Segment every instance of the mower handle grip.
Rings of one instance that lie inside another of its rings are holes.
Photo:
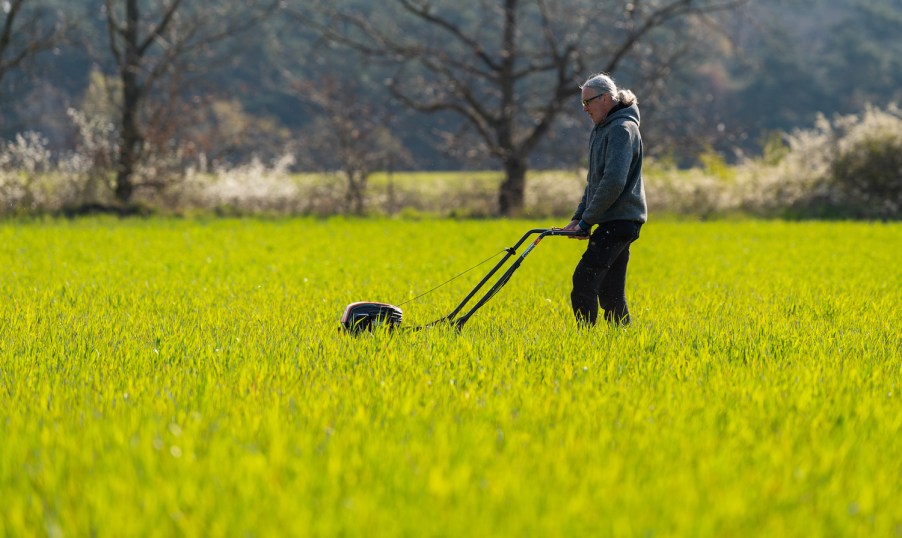
[[[540,234],[539,239],[544,238],[546,236],[562,236],[579,237],[588,236],[587,232],[580,230],[565,230],[562,228],[535,228],[526,232],[514,246],[508,251],[517,251],[522,244],[527,240],[530,235],[536,234]]]
[[[548,229],[546,235],[575,236],[573,237],[585,236],[589,235],[588,232],[581,229],[579,230],[567,230],[560,228],[555,227]]]

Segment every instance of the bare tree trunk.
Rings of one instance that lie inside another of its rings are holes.
[[[141,60],[138,48],[138,30],[139,16],[137,0],[127,0],[126,22],[122,32],[126,60],[120,65],[120,76],[123,88],[123,98],[119,146],[119,160],[115,188],[116,200],[123,204],[129,204],[134,191],[133,179],[134,171],[142,141],[140,132],[137,125],[137,118],[140,96],[137,75]]]
[[[523,211],[524,206],[525,190],[525,180],[527,168],[527,164],[524,158],[516,156],[512,156],[504,159],[505,178],[500,187],[499,192],[499,210],[502,215],[507,216],[515,216]]]
[[[393,161],[390,156],[387,161],[386,174],[387,172],[387,212],[389,216],[393,216],[396,211],[396,204],[393,174],[394,172]]]
[[[115,188],[116,200],[123,204],[128,204],[134,192],[133,178],[141,144],[141,136],[136,125],[134,109],[126,109],[123,113],[120,138],[119,159]]]
[[[516,39],[517,25],[517,5],[520,0],[504,0],[502,50],[506,52],[501,58],[498,80],[501,96],[499,120],[495,129],[499,147],[503,155],[502,162],[506,177],[499,188],[499,204],[498,209],[501,216],[513,216],[520,212],[524,204],[523,196],[525,185],[526,161],[516,156],[514,138],[515,91],[514,64],[518,52]]]
[[[348,188],[346,194],[346,203],[349,212],[355,215],[360,216],[364,215],[366,186],[368,176],[368,172],[360,170],[346,170],[346,174],[348,181]]]

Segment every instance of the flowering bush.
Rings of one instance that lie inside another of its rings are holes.
[[[15,140],[0,144],[0,198],[3,212],[27,213],[42,208],[45,204],[52,186],[45,183],[51,172],[50,157],[46,138],[34,131],[16,135]]]
[[[882,111],[869,107],[860,120],[854,117],[839,118],[827,136],[835,149],[829,169],[823,180],[824,186],[824,203],[829,210],[844,216],[862,218],[902,218],[902,111],[895,107]]]
[[[758,159],[748,159],[736,166],[731,177],[725,177],[719,167],[706,166],[688,171],[651,164],[646,171],[648,197],[651,211],[708,216],[736,212],[760,216],[786,216],[832,218],[865,218],[902,219],[902,111],[894,105],[882,110],[868,105],[862,114],[837,117],[832,121],[821,115],[813,128],[796,130],[783,136],[784,147]]]

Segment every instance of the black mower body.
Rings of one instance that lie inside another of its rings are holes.
[[[386,326],[391,329],[399,325],[402,321],[403,313],[399,307],[387,303],[371,302],[356,302],[347,306],[345,311],[341,318],[341,323],[348,332],[355,333],[365,331],[371,331],[380,326]]]

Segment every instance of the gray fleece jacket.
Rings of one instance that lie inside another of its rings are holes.
[[[594,225],[615,220],[630,220],[644,223],[648,217],[642,171],[643,147],[639,129],[640,117],[638,106],[634,103],[628,106],[618,105],[612,110],[601,124],[597,124],[590,135],[587,183],[583,197],[573,217],[587,231]]]

